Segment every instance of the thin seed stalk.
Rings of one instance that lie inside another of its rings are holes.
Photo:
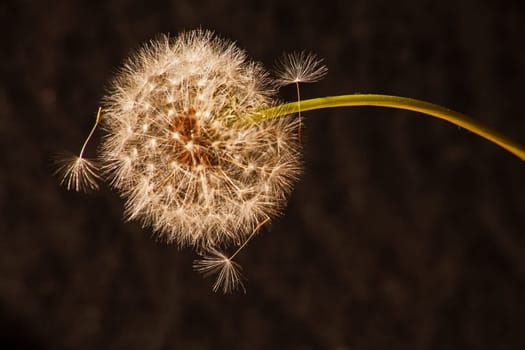
[[[435,104],[415,99],[396,96],[377,94],[353,94],[351,95],[345,95],[324,97],[305,100],[301,100],[300,103],[296,102],[287,103],[260,111],[254,117],[255,121],[261,121],[265,119],[301,112],[328,108],[343,107],[370,106],[386,107],[412,111],[417,112],[443,120],[463,128],[484,138],[492,142],[525,161],[525,148],[522,146],[510,140],[505,136],[486,125],[463,114]]]

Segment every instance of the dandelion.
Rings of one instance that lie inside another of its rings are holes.
[[[112,89],[106,98],[103,126],[105,131],[100,158],[110,181],[126,200],[126,218],[141,220],[144,225],[151,226],[164,240],[205,250],[226,244],[243,242],[260,222],[269,216],[279,213],[301,168],[299,143],[296,133],[297,120],[286,116],[259,122],[253,120],[255,113],[274,104],[273,97],[275,91],[269,88],[268,75],[260,65],[247,60],[244,52],[231,43],[218,38],[208,31],[196,30],[181,34],[173,40],[162,37],[146,46],[130,59],[114,80]]]
[[[242,285],[240,267],[233,259],[271,218],[280,213],[293,184],[301,172],[300,141],[301,112],[332,107],[375,106],[403,109],[426,114],[464,128],[498,145],[525,161],[525,148],[486,126],[464,115],[430,103],[403,97],[374,94],[358,94],[323,97],[301,101],[299,84],[318,81],[326,75],[326,68],[315,55],[304,52],[286,54],[278,63],[277,78],[272,82],[261,65],[248,60],[244,52],[228,41],[218,38],[211,31],[195,30],[183,33],[172,39],[162,36],[146,45],[130,58],[113,81],[111,89],[105,99],[105,115],[102,122],[105,133],[100,150],[99,158],[106,178],[125,200],[125,218],[140,220],[144,226],[151,226],[164,241],[192,246],[202,257],[194,263],[194,269],[205,274],[218,274],[212,290],[227,293]],[[76,191],[97,189],[98,164],[83,157],[85,148],[100,120],[100,108],[95,124],[84,143],[79,155],[65,159],[58,171],[63,185]],[[297,102],[278,105],[273,86],[282,86],[296,84]],[[237,250],[229,257],[217,248],[238,245]]]

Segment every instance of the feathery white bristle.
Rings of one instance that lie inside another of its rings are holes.
[[[241,268],[237,263],[216,249],[212,249],[204,254],[201,259],[196,260],[193,265],[194,269],[206,276],[215,275],[217,276],[212,288],[214,292],[221,290],[225,295],[232,292],[240,287],[244,290],[244,286],[242,282],[242,276],[240,272]]]
[[[60,185],[64,185],[69,190],[73,190],[79,192],[87,192],[99,189],[97,182],[100,178],[97,172],[97,167],[94,162],[85,158],[76,155],[57,160],[58,168],[55,173],[61,178]]]
[[[312,53],[308,53],[304,51],[299,52],[295,52],[284,54],[276,63],[276,73],[277,79],[275,80],[278,85],[282,86],[299,83],[307,83],[316,82],[324,78],[327,72],[327,68],[322,63],[323,60],[318,58]]]

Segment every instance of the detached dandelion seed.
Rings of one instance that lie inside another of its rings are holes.
[[[85,141],[78,156],[72,156],[61,159],[58,162],[58,170],[54,173],[61,177],[60,185],[65,185],[68,190],[74,190],[78,192],[82,191],[87,192],[91,190],[97,190],[98,188],[97,180],[100,179],[100,175],[97,173],[98,169],[94,161],[83,158],[84,151],[100,120],[101,108],[99,108],[97,114],[95,123]]]
[[[302,83],[310,83],[320,81],[327,73],[327,68],[322,63],[323,60],[318,58],[312,53],[302,51],[285,54],[276,62],[276,74],[277,76],[276,83],[281,86],[295,84],[296,88],[298,110],[299,130],[299,138],[301,138],[302,123],[301,118],[301,100],[299,84]]]
[[[242,281],[242,276],[240,272],[241,266],[233,260],[247,244],[252,239],[262,226],[263,226],[271,219],[267,218],[258,224],[251,234],[237,249],[230,257],[228,257],[215,248],[210,249],[209,251],[202,254],[202,258],[195,261],[193,265],[194,269],[206,276],[217,275],[216,281],[213,286],[213,291],[216,292],[221,289],[225,294],[230,293],[240,287],[245,291]]]

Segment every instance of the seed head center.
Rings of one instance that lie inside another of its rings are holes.
[[[209,164],[208,149],[210,142],[206,140],[203,134],[202,126],[196,116],[195,108],[191,107],[181,113],[175,113],[172,118],[171,122],[172,140],[173,150],[177,161],[182,165],[192,168],[201,168]]]

